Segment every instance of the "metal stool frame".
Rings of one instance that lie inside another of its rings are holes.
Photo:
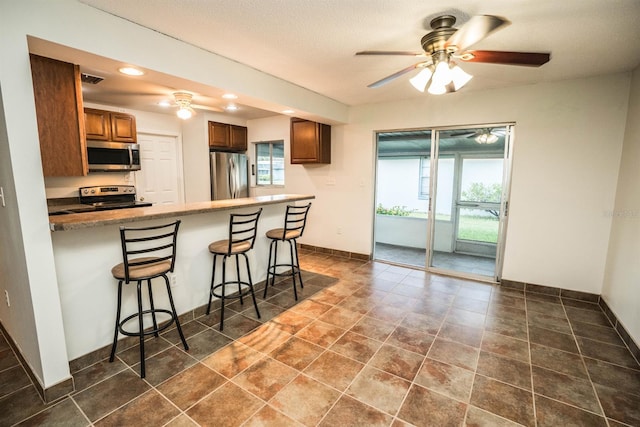
[[[114,337],[109,361],[113,362],[117,347],[118,333],[128,336],[138,336],[139,340],[141,371],[141,378],[145,378],[145,355],[144,342],[145,336],[152,335],[158,337],[159,333],[175,323],[185,350],[190,350],[183,334],[175,307],[167,274],[174,271],[176,255],[176,243],[180,220],[164,225],[145,227],[120,227],[120,231],[123,259],[123,263],[113,268],[112,272],[118,280],[118,295]],[[128,284],[132,281],[137,281],[137,292],[138,312],[128,316],[121,320],[122,284]],[[164,278],[171,310],[165,309],[158,309],[154,307],[151,280],[158,277]],[[150,309],[143,310],[142,299],[142,284],[145,280],[147,284]],[[123,326],[134,318],[138,319],[138,332],[126,331]],[[164,313],[169,315],[170,319],[159,327],[156,318],[156,313]],[[152,316],[153,328],[145,330],[143,323],[143,316],[148,314]],[[122,266],[124,271],[119,270]]]
[[[261,318],[255,296],[248,258],[246,253],[254,247],[257,234],[257,227],[262,208],[251,214],[230,214],[228,239],[210,244],[209,249],[213,256],[212,277],[208,304],[206,314],[209,315],[211,307],[212,297],[215,296],[221,299],[220,331],[223,331],[225,300],[239,298],[242,305],[244,295],[251,294],[257,317]],[[228,281],[226,277],[226,262],[228,258],[234,256],[235,258],[237,279]],[[218,256],[222,256],[222,282],[215,285],[216,264]],[[248,279],[245,281],[241,280],[239,258],[240,254],[244,257]],[[237,285],[237,294],[227,295],[227,285]],[[220,251],[217,247],[224,243],[226,250]],[[221,288],[221,292],[216,291]]]
[[[291,276],[293,283],[294,297],[297,302],[296,274],[299,280],[301,289],[304,288],[303,281],[300,270],[297,246],[297,238],[302,237],[306,224],[307,218],[311,203],[303,206],[287,205],[285,214],[284,227],[280,229],[269,230],[265,235],[271,240],[269,252],[268,264],[263,297],[266,298],[269,284],[269,279],[271,276],[271,286],[274,286],[276,276]],[[278,242],[286,242],[289,244],[291,261],[289,264],[278,264],[277,260]],[[291,269],[280,273],[276,272],[278,267],[287,267]]]

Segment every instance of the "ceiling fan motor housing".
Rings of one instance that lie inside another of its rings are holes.
[[[458,30],[451,27],[456,23],[456,18],[450,15],[443,15],[432,20],[431,23],[432,31],[425,35],[421,40],[421,45],[425,52],[432,56],[434,62],[448,59],[449,55],[457,50],[455,46],[446,47],[446,41]],[[446,54],[446,59],[442,57]]]

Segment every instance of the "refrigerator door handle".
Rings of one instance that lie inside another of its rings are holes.
[[[230,194],[231,198],[235,198],[237,197],[236,192],[236,185],[235,174],[236,170],[235,163],[233,157],[229,157],[229,166],[228,170],[229,178],[229,184]]]

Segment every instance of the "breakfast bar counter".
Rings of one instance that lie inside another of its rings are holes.
[[[287,203],[312,199],[315,196],[307,195],[285,194],[222,200],[183,204],[161,205],[112,210],[61,215],[51,215],[49,219],[51,231],[63,231],[117,224],[119,225],[133,222],[167,218],[229,210],[248,207],[258,207],[272,204]]]
[[[310,195],[282,194],[276,195],[174,205],[166,205],[49,216],[57,282],[60,298],[68,357],[70,361],[98,350],[102,351],[110,345],[113,335],[117,296],[117,282],[111,274],[111,268],[122,261],[119,226],[141,227],[164,224],[180,219],[181,223],[177,238],[177,250],[175,270],[171,277],[173,298],[179,315],[189,315],[208,303],[213,258],[207,247],[211,242],[228,238],[230,213],[250,213],[262,208],[254,248],[248,254],[254,285],[265,279],[268,261],[269,241],[265,234],[268,229],[283,227],[286,205],[304,205],[316,198]],[[123,313],[137,312],[136,284],[123,288]],[[288,259],[287,246],[282,244],[282,259]],[[158,305],[167,305],[159,292]],[[313,222],[313,206],[308,221]]]

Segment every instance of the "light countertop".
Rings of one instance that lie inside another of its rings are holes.
[[[167,218],[179,216],[190,215],[249,207],[292,202],[314,199],[314,195],[284,194],[263,196],[203,202],[145,207],[139,207],[133,208],[61,215],[53,215],[49,216],[50,227],[51,231],[63,231],[135,222]]]

